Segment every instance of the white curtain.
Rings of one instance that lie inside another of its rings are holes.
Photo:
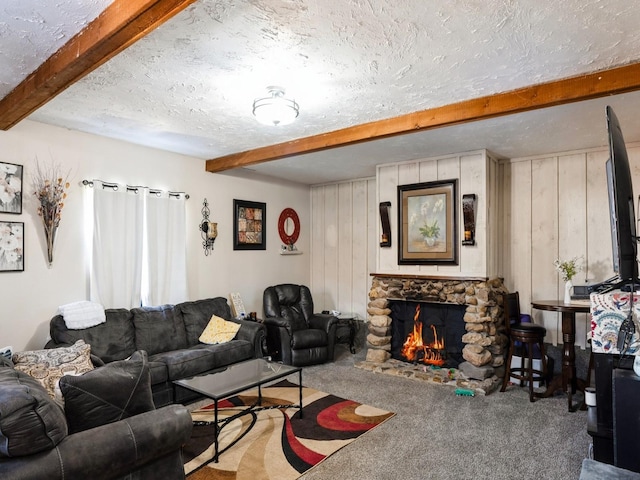
[[[187,300],[186,238],[186,201],[183,194],[177,197],[169,197],[164,191],[159,197],[156,193],[152,192],[148,195],[146,212],[147,216],[146,227],[146,257],[143,285],[144,285],[142,301],[143,305],[175,304]]]
[[[175,304],[187,299],[186,246],[186,207],[184,195],[170,197],[162,191],[160,196],[145,187],[137,187],[133,190],[122,184],[115,190],[94,179],[93,186],[92,254],[90,278],[90,300],[100,303],[106,308],[133,308],[141,305],[159,305],[169,303]]]
[[[91,300],[100,303],[106,308],[132,308],[140,305],[141,291],[144,207],[145,196],[127,190],[126,185],[119,185],[117,189],[103,186],[102,182],[93,181],[93,229],[91,283]]]

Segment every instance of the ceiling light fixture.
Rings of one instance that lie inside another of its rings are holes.
[[[260,123],[271,126],[282,126],[292,123],[299,114],[299,106],[294,100],[286,98],[284,88],[276,86],[268,86],[267,90],[270,96],[254,100],[253,105],[253,114]]]

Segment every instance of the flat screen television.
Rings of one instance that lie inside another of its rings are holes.
[[[609,158],[606,163],[612,241],[613,267],[619,278],[619,287],[627,289],[638,284],[637,240],[636,233],[636,222],[634,204],[634,198],[631,172],[625,143],[619,122],[612,108],[607,105],[606,113],[610,153]]]

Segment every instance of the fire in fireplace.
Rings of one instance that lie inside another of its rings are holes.
[[[391,353],[392,358],[411,363],[421,363],[449,368],[456,367],[463,361],[462,354],[463,343],[462,336],[466,333],[464,318],[465,306],[440,303],[404,301],[391,301],[390,305],[392,322]]]
[[[423,324],[420,320],[420,305],[417,305],[414,317],[414,325],[413,330],[407,337],[401,349],[401,354],[407,361],[416,363],[421,362],[427,364],[439,366],[444,365],[445,361],[442,354],[444,350],[444,340],[439,338],[435,325],[430,325],[433,337],[433,341],[426,344],[424,343],[423,328]]]

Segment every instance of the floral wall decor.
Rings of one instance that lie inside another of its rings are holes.
[[[398,186],[398,231],[399,235],[398,260],[399,265],[408,264],[412,265],[425,264],[458,264],[457,236],[458,232],[457,219],[457,179],[452,179]]]
[[[24,229],[24,222],[10,222],[0,221],[0,272],[24,271],[24,239],[23,235]]]
[[[39,202],[38,210],[38,214],[42,219],[47,249],[48,266],[51,268],[53,261],[53,252],[57,230],[59,226],[61,218],[61,214],[67,194],[66,192],[70,185],[68,181],[68,174],[62,174],[58,165],[54,164],[44,167],[37,163],[33,178],[33,183],[34,193]]]
[[[0,162],[0,213],[22,214],[22,187],[23,167],[19,165],[2,162]]]

